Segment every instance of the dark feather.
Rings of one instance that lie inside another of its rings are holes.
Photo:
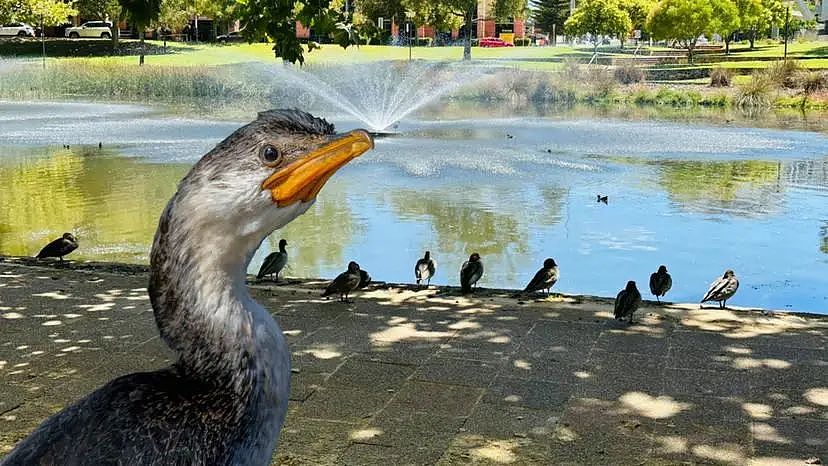
[[[614,315],[616,319],[622,319],[628,316],[631,321],[634,313],[638,308],[641,302],[641,296],[634,282],[628,282],[627,287],[619,292],[616,298],[614,306]]]
[[[484,268],[481,260],[475,261],[466,261],[461,268],[460,278],[462,291],[467,292],[471,291],[472,286],[481,278],[484,272]]]
[[[46,245],[38,254],[35,258],[62,257],[67,255],[78,248],[78,243],[72,239],[75,237],[67,237],[66,235],[53,241]]]
[[[524,290],[524,292],[533,292],[548,289],[554,286],[558,279],[558,271],[557,267],[547,268],[545,267],[540,269],[529,283]]]

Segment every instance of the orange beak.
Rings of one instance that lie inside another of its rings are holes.
[[[263,182],[262,189],[271,191],[273,201],[279,208],[301,201],[306,202],[315,199],[327,180],[339,169],[350,161],[374,147],[373,138],[364,130],[355,130],[319,148],[275,172]]]

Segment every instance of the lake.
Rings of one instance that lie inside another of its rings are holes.
[[[428,248],[439,264],[434,284],[458,284],[458,268],[471,252],[480,252],[486,271],[481,287],[522,288],[546,257],[554,257],[562,269],[558,292],[613,296],[631,279],[645,292],[649,275],[664,263],[675,279],[670,301],[698,302],[712,280],[731,267],[742,283],[732,305],[828,313],[828,137],[823,132],[745,126],[741,123],[618,118],[587,114],[526,112],[518,116],[479,105],[463,108],[432,106],[402,121],[393,136],[376,139],[376,149],[345,167],[328,183],[309,212],[265,241],[250,266],[253,274],[283,236],[289,243],[289,277],[333,277],[354,259],[378,281],[412,282],[414,261]],[[74,231],[82,245],[70,258],[145,263],[159,214],[190,165],[216,143],[244,123],[134,105],[0,102],[0,254],[35,255],[45,243],[66,231]],[[341,132],[359,124],[340,115],[329,115]],[[608,204],[595,202],[598,193],[609,196]]]

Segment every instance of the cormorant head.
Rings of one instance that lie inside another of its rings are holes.
[[[729,269],[727,270],[726,270],[723,276],[723,278],[729,278],[735,276],[735,274],[733,270]]]
[[[472,262],[478,262],[480,259],[480,255],[477,253],[472,253],[470,256],[469,261]]]
[[[430,259],[430,251],[425,251],[425,253],[424,257],[426,260]]]
[[[68,240],[72,242],[77,242],[76,237],[71,233],[67,232],[62,235],[62,238]]]
[[[544,268],[552,268],[557,266],[557,265],[554,259],[550,258],[546,258],[543,264]]]
[[[353,273],[358,273],[360,272],[360,268],[359,264],[354,261],[350,261],[347,268],[348,272]]]
[[[663,273],[667,273],[667,269],[666,266],[662,265],[658,268],[658,273],[665,274]]]
[[[328,179],[341,167],[373,147],[373,140],[365,130],[357,130],[339,135],[334,133],[334,126],[326,121],[299,110],[271,110],[259,113],[257,119],[235,131],[201,159],[181,182],[176,201],[179,216],[185,215],[198,224],[196,229],[209,230],[211,234],[261,239],[274,230],[284,226],[309,208]]]
[[[280,239],[279,243],[279,247],[282,248],[283,248],[288,244],[286,240],[284,239]]]
[[[627,285],[626,286],[626,290],[629,292],[638,290],[637,289],[636,282],[634,281],[628,281]]]

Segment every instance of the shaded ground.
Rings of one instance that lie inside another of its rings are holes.
[[[318,298],[320,282],[298,281],[283,286],[253,285],[253,295],[274,314],[291,342],[294,368],[290,409],[274,464],[540,464],[805,464],[808,459],[828,461],[828,321],[825,317],[740,311],[697,310],[694,306],[644,307],[635,326],[627,326],[612,320],[609,301],[583,297],[519,302],[504,292],[486,292],[470,300],[449,289],[419,291],[377,284],[357,296],[351,306]],[[78,271],[68,267],[34,267],[0,260],[0,456],[48,415],[117,375],[168,365],[170,354],[158,339],[145,289],[146,276],[142,267],[84,266]]]

